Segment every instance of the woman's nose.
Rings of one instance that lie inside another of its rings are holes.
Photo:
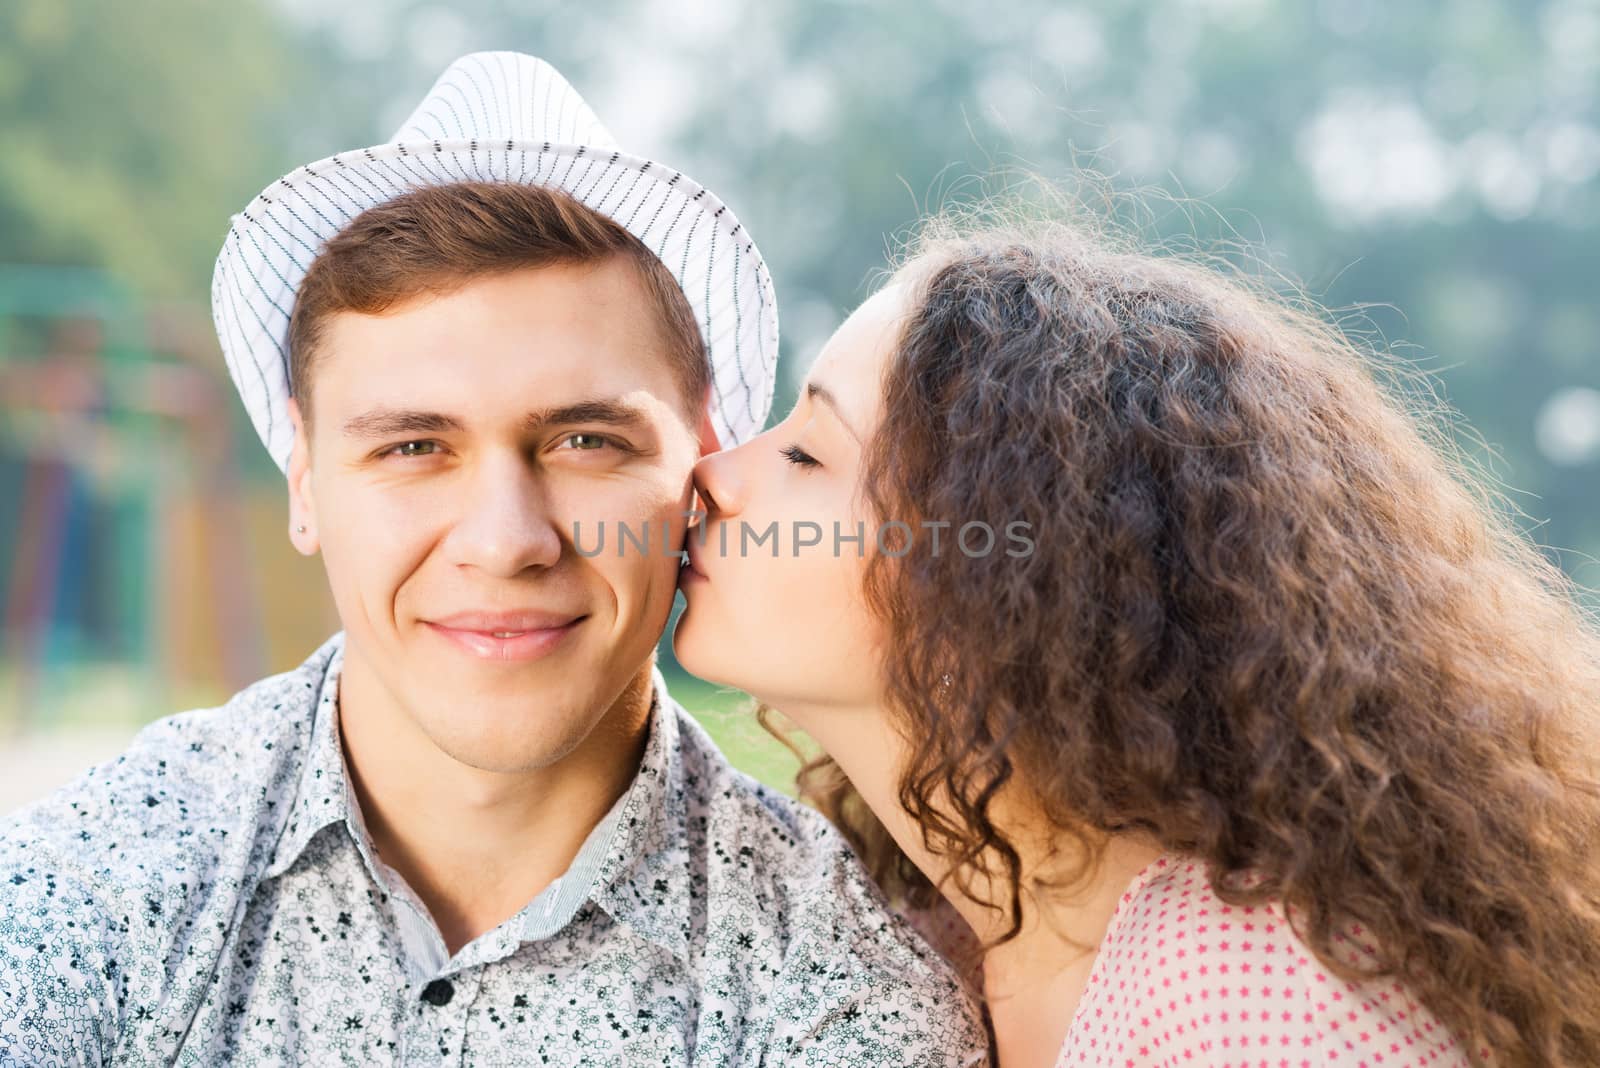
[[[700,508],[710,516],[724,517],[738,513],[744,502],[744,479],[741,473],[742,461],[750,443],[733,449],[717,452],[703,457],[693,468],[693,481],[700,500]]]

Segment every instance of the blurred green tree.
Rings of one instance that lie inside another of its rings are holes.
[[[1263,0],[1015,0],[999,7],[956,0],[780,0],[669,5],[623,0],[577,5],[496,0],[271,0],[271,6],[167,0],[137,5],[16,0],[0,9],[0,257],[107,263],[152,291],[193,291],[196,299],[228,214],[288,167],[386,137],[451,57],[474,49],[513,48],[546,56],[569,76],[630,149],[685,167],[728,198],[772,262],[783,311],[786,375],[778,412],[829,330],[870,288],[872,273],[918,213],[972,197],[1008,170],[1066,179],[1082,166],[1107,176],[1088,190],[1155,190],[1131,216],[1153,241],[1223,250],[1299,279],[1312,297],[1349,312],[1343,321],[1407,366],[1428,371],[1465,418],[1460,441],[1505,483],[1530,528],[1580,580],[1600,587],[1600,404],[1600,239],[1600,5],[1594,0],[1435,0],[1399,5],[1363,0],[1276,4]]]
[[[156,0],[129,4],[113,0],[12,0],[0,5],[0,122],[5,148],[0,154],[0,261],[87,265],[108,269],[142,293],[163,297],[204,297],[212,263],[230,213],[243,206],[281,156],[285,107],[301,97],[283,90],[304,83],[288,31],[275,11],[248,0],[218,4],[200,0]]]

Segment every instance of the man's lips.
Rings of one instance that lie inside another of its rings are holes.
[[[482,659],[508,661],[521,661],[537,659],[556,648],[586,619],[587,615],[530,610],[514,612],[466,612],[424,621],[428,628],[460,650]]]

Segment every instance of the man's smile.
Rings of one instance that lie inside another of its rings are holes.
[[[551,612],[543,610],[524,610],[511,612],[462,612],[424,622],[428,629],[446,640],[455,649],[480,659],[503,661],[529,661],[541,658],[555,650],[589,617],[585,614]]]

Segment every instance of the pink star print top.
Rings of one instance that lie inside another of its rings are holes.
[[[1280,907],[1230,907],[1212,892],[1203,865],[1168,856],[1149,865],[1128,887],[1110,924],[1057,1062],[1059,1068],[1272,1068],[1465,1068],[1470,1062],[1456,1039],[1392,978],[1353,985],[1329,973],[1291,930]],[[1359,927],[1338,946],[1354,962],[1370,958],[1373,947],[1363,944]]]

